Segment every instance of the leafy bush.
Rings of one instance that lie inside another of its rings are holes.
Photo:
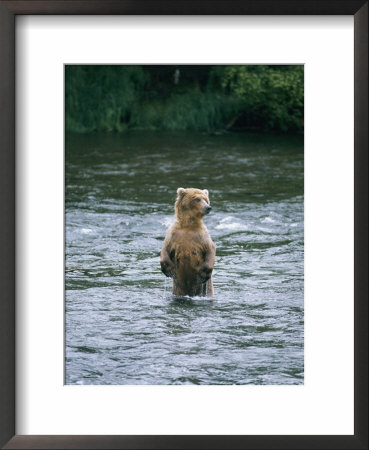
[[[285,132],[303,129],[303,111],[304,97],[303,66],[268,66],[264,65],[244,66],[91,66],[67,65],[65,71],[65,119],[67,131],[80,133],[93,132],[123,132],[129,128],[159,130],[181,130],[216,131],[231,128],[273,130]]]
[[[221,66],[221,70],[217,69],[215,76],[219,78],[219,82],[224,91],[236,96],[240,103],[240,114],[243,126],[282,131],[297,130],[303,128],[304,82],[303,66],[268,66],[258,65],[256,66]]]
[[[80,132],[103,131],[124,131],[127,127],[132,106],[149,79],[144,73],[141,66],[106,66],[100,65],[94,66],[84,65],[86,66],[68,65],[65,70],[65,95],[66,127],[68,131]]]
[[[234,100],[228,96],[222,94],[212,93],[202,93],[190,91],[185,94],[174,94],[162,101],[157,100],[142,104],[135,104],[132,112],[131,123],[132,127],[141,129],[184,130],[205,131],[210,132],[222,129],[227,122],[232,116],[236,110],[236,105]]]

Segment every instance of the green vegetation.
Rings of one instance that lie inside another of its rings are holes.
[[[65,71],[65,120],[67,132],[87,133],[92,132],[123,132],[130,129],[169,130],[188,130],[212,132],[220,132],[231,129],[273,131],[284,132],[303,131],[304,80],[303,66],[268,66],[264,65],[246,66],[123,66],[115,65],[111,66],[67,65]]]

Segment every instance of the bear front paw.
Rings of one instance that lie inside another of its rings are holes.
[[[170,261],[165,260],[160,262],[161,267],[161,271],[168,277],[175,278],[176,273],[174,264]]]
[[[209,280],[211,276],[213,269],[213,268],[206,265],[204,265],[199,272],[198,277],[199,275],[200,282],[203,283]]]

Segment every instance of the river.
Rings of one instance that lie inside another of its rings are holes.
[[[66,244],[65,271],[65,384],[131,385],[211,384],[290,385],[304,383],[304,158],[303,137],[232,133],[213,135],[190,133],[134,132],[118,135],[66,135],[65,176],[65,222]],[[177,187],[208,189],[212,210],[204,219],[217,249],[213,276],[214,298],[172,297],[171,281],[160,272],[159,255],[166,230],[174,218],[174,204]]]

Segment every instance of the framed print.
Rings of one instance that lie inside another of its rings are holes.
[[[162,65],[65,65],[66,144],[65,165],[66,282],[65,287],[65,385],[132,385],[223,386],[304,385],[303,244],[303,89],[304,69],[302,65]],[[245,77],[264,83],[259,92],[255,86],[252,91],[260,97],[274,80],[289,80],[277,103],[295,111],[292,121],[276,114],[273,107],[263,113],[263,123],[258,114],[258,103],[249,101],[247,111],[238,108],[226,91],[235,89]],[[83,111],[103,109],[104,99],[121,97],[131,98],[130,89],[135,90],[134,101],[123,114],[128,120],[96,123],[83,118]],[[88,135],[74,132],[80,127],[119,127],[114,134],[94,134],[91,142]],[[161,239],[170,243],[161,252],[162,273],[158,271],[158,244]],[[95,105],[84,105],[94,86],[98,86]],[[176,223],[166,231],[173,214],[173,195],[176,199]],[[258,134],[254,128],[271,129],[275,131],[268,140],[267,133]],[[127,80],[127,90],[120,84],[117,92],[115,80]],[[80,187],[80,173],[88,174],[90,184],[84,178]],[[126,242],[119,250],[114,246],[117,239]],[[200,182],[205,189],[185,188],[179,186],[195,186]],[[283,128],[290,130],[281,137],[275,134]],[[187,238],[176,239],[177,233],[188,234]],[[177,254],[174,264],[168,255]],[[295,93],[290,98],[285,91]],[[254,118],[249,117],[255,107]]]
[[[364,2],[229,2],[225,3],[92,1],[0,2],[1,38],[1,251],[1,446],[12,448],[367,448],[367,159],[368,147],[367,60],[368,3]],[[181,247],[172,231],[165,232],[174,215],[174,200],[178,224],[193,234],[183,242],[193,245],[200,230],[207,249]],[[217,247],[214,259],[211,238]]]

